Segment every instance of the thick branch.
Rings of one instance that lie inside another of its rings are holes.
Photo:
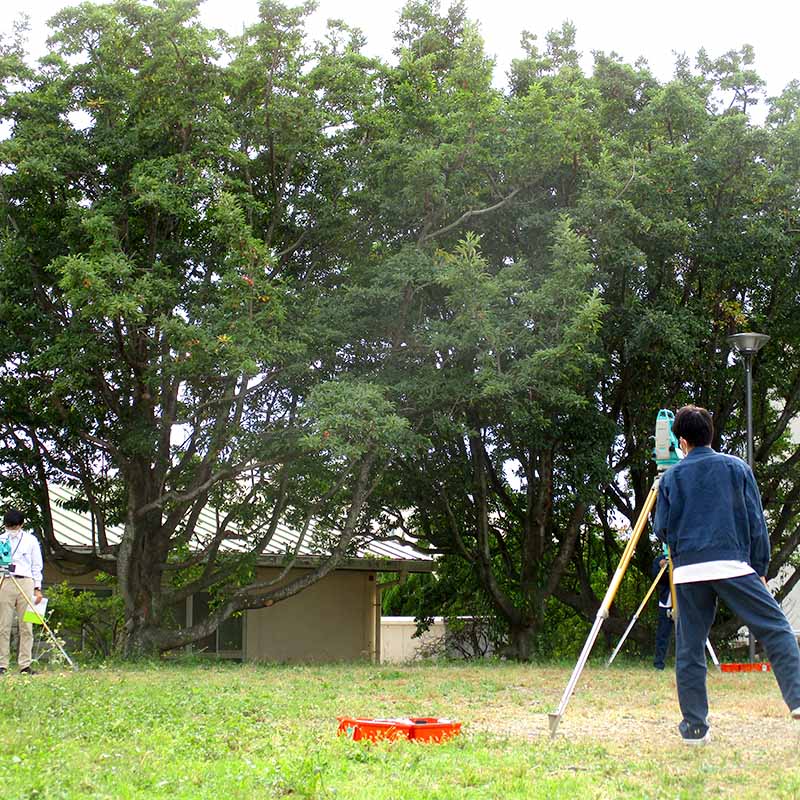
[[[521,191],[521,187],[514,190],[503,199],[491,206],[480,209],[469,210],[463,213],[458,219],[446,226],[434,232],[422,235],[417,242],[421,245],[432,239],[442,235],[458,227],[471,218],[487,214],[497,210],[510,203],[516,196]]]

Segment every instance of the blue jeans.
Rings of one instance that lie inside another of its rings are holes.
[[[715,616],[718,597],[748,627],[765,648],[784,700],[790,709],[800,708],[800,650],[790,624],[778,604],[754,572],[740,577],[721,580],[676,584],[678,615],[676,631],[676,676],[679,704],[685,720],[693,725],[707,726],[708,703],[706,687],[706,671],[705,643]]]
[[[659,606],[658,611],[658,621],[656,633],[654,661],[654,666],[658,669],[663,669],[673,631],[673,621],[668,614],[668,609],[663,607]]]

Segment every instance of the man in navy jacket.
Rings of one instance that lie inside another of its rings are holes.
[[[716,612],[717,598],[722,599],[764,645],[785,702],[795,719],[800,719],[800,650],[788,620],[766,587],[770,546],[758,488],[749,466],[741,459],[715,452],[710,446],[713,436],[713,421],[707,409],[687,405],[677,412],[672,428],[686,457],[664,473],[659,484],[654,528],[658,537],[668,543],[673,561],[677,606],[676,649],[676,679],[683,720],[678,728],[686,744],[704,744],[709,738],[705,645]]]

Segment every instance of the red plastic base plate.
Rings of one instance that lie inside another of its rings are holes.
[[[401,738],[418,741],[440,742],[460,733],[461,723],[442,718],[421,717],[393,718],[364,718],[338,717],[339,724],[338,734],[347,736],[355,741],[364,740],[376,741],[385,739],[390,740]]]

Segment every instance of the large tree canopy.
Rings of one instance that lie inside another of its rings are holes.
[[[409,532],[442,557],[442,575],[465,573],[505,630],[510,654],[531,658],[553,602],[591,619],[619,552],[622,522],[636,519],[654,474],[649,441],[657,409],[697,401],[714,411],[719,447],[742,446],[742,374],[725,337],[748,326],[773,337],[756,362],[756,461],[772,531],[773,574],[789,565],[784,594],[800,577],[791,565],[799,539],[800,449],[789,437],[788,423],[800,410],[798,255],[800,247],[800,84],[772,99],[763,125],[748,116],[763,94],[750,48],[677,62],[673,80],[659,82],[642,62],[627,64],[613,54],[595,53],[592,74],[584,74],[570,24],[547,35],[543,47],[527,32],[503,90],[463,3],[409,2],[400,15],[393,61],[366,58],[362,34],[336,21],[323,42],[309,43],[303,28],[311,7],[261,1],[256,22],[236,37],[202,27],[194,0],[129,1],[67,8],[53,19],[52,53],[37,66],[26,65],[21,29],[0,51],[1,116],[8,134],[0,143],[0,476],[5,494],[38,503],[48,556],[71,568],[114,573],[125,605],[127,653],[165,649],[199,638],[235,612],[285,598],[325,575],[356,543],[371,536]],[[301,580],[254,583],[252,567],[281,520],[306,531],[313,520],[324,561]],[[97,548],[87,555],[60,546],[48,517],[47,486],[52,480],[74,486],[97,524]],[[214,587],[221,600],[209,620],[184,631],[171,628],[169,608],[189,594]],[[216,537],[199,540],[195,523],[208,505],[221,513]],[[123,542],[113,546],[104,535],[109,522],[124,522]],[[245,552],[233,559],[225,542],[234,527]],[[651,553],[642,546],[638,566],[647,575]]]
[[[114,573],[125,601],[127,651],[166,649],[203,636],[229,614],[288,596],[328,572],[368,524],[361,511],[376,467],[407,429],[377,387],[320,369],[329,344],[318,304],[345,271],[352,206],[345,200],[353,178],[343,164],[353,143],[352,115],[374,99],[374,65],[359,56],[357,37],[335,30],[329,43],[309,49],[302,36],[303,11],[264,2],[258,24],[231,40],[198,25],[196,2],[141,3],[87,4],[63,11],[54,19],[53,52],[36,72],[25,71],[9,50],[10,79],[22,83],[4,99],[3,116],[13,127],[3,146],[2,337],[3,454],[9,488],[37,491],[49,556]],[[313,516],[317,532],[338,531],[330,557],[313,575],[276,585],[242,584],[242,563],[224,555],[229,526],[251,558],[264,551],[282,518],[304,528]],[[97,523],[98,547],[89,556],[62,548],[47,517],[47,480],[66,482],[81,490]],[[169,608],[194,591],[231,585],[213,617],[189,630],[168,630]],[[208,503],[222,511],[215,538],[198,541],[194,525]],[[109,546],[104,527],[115,518],[126,525],[120,546]]]

